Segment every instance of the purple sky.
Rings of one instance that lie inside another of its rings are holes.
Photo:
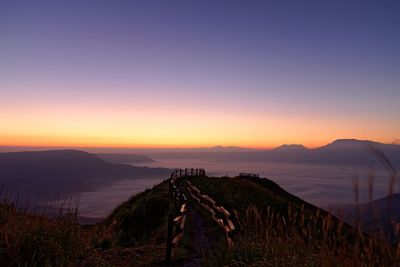
[[[0,135],[4,145],[86,145],[168,146],[223,145],[271,146],[281,143],[303,143],[311,146],[329,142],[337,138],[359,138],[390,142],[400,137],[400,2],[395,0],[229,1],[13,1],[2,0],[0,4]],[[192,120],[199,121],[198,126],[183,133],[181,129],[166,129]]]

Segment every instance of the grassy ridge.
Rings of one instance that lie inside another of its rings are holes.
[[[104,221],[103,225],[106,227],[111,227],[114,229],[116,241],[118,246],[132,246],[142,243],[151,237],[160,242],[164,242],[165,232],[165,226],[167,221],[167,217],[169,209],[169,188],[168,181],[165,181],[160,184],[155,186],[154,187],[136,195],[115,209],[113,213]]]
[[[395,248],[381,240],[370,237],[353,228],[322,210],[290,194],[268,179],[250,178],[228,178],[190,177],[191,183],[222,205],[238,215],[240,230],[234,238],[234,250],[229,252],[224,244],[224,233],[211,219],[210,215],[189,199],[190,206],[196,209],[204,224],[208,225],[206,230],[210,252],[203,253],[203,259],[193,258],[199,248],[195,246],[196,232],[194,228],[198,219],[189,217],[185,229],[184,242],[177,251],[174,264],[178,266],[189,260],[202,263],[207,266],[227,265],[236,266],[399,266],[398,256]],[[169,186],[167,180],[137,195],[115,209],[113,213],[101,223],[91,226],[82,226],[78,224],[76,211],[65,213],[56,218],[48,218],[31,215],[17,209],[9,202],[0,205],[0,261],[3,266],[160,266],[164,258],[167,216],[169,211],[175,208],[169,201]]]
[[[241,230],[235,239],[235,246],[232,256],[232,266],[366,266],[397,266],[399,262],[396,249],[384,241],[367,235],[334,217],[330,214],[290,194],[268,179],[252,178],[198,178],[194,177],[190,180],[203,192],[205,192],[220,204],[238,214]]]
[[[30,215],[18,210],[11,203],[4,203],[0,205],[0,261],[3,266],[68,266],[79,265],[93,266],[97,265],[86,260],[92,253],[83,236],[82,228],[78,223],[76,214],[72,213],[65,214],[51,219],[40,216]]]
[[[60,215],[53,218],[29,214],[22,210],[15,208],[12,201],[4,201],[0,206],[0,266],[153,266],[161,262],[164,255],[165,229],[169,203],[168,182],[164,182],[133,197],[121,205],[106,219],[97,225],[87,226],[79,225],[77,213],[73,210],[63,211],[60,207]]]

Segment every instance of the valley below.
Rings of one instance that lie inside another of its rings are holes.
[[[140,166],[153,167],[159,167],[171,169],[190,167],[204,168],[209,176],[221,177],[225,176],[234,177],[243,172],[258,174],[262,177],[267,177],[278,184],[286,190],[310,203],[327,210],[340,206],[355,203],[353,183],[353,178],[359,176],[360,202],[368,202],[368,178],[371,173],[371,169],[364,167],[320,165],[313,165],[289,163],[273,163],[221,162],[204,159],[189,159],[151,156],[156,162],[139,164]],[[71,197],[56,202],[74,201],[79,203],[79,212],[81,216],[101,219],[110,213],[119,204],[127,200],[131,196],[157,184],[169,176],[161,177],[157,176],[152,178],[124,179],[90,191],[85,191],[75,194]],[[389,176],[385,169],[379,168],[373,170],[374,180],[374,199],[385,197],[388,193]]]
[[[32,206],[38,205],[42,206],[51,205],[57,207],[61,205],[74,207],[78,205],[80,216],[92,222],[98,221],[110,214],[118,205],[138,193],[159,183],[168,178],[172,169],[183,168],[204,168],[208,176],[223,177],[223,176],[234,177],[242,173],[254,173],[272,180],[289,192],[321,208],[334,211],[338,207],[355,204],[354,181],[358,180],[359,203],[370,201],[369,188],[370,178],[372,183],[372,200],[387,196],[391,174],[368,149],[366,141],[350,140],[340,140],[318,149],[309,149],[296,145],[285,145],[272,150],[258,151],[235,148],[216,148],[193,150],[154,151],[150,150],[119,153],[93,154],[82,152],[60,151],[58,157],[52,158],[42,152],[42,159],[32,155],[32,162],[28,159],[21,160],[11,170],[6,159],[6,153],[0,153],[3,185],[8,183],[28,196]],[[387,153],[395,163],[399,162],[399,149],[397,145],[388,145],[372,143]],[[7,172],[15,176],[14,180],[6,179]],[[348,155],[352,155],[356,160],[350,161]],[[38,159],[41,163],[32,167]],[[393,193],[399,192],[395,185]]]

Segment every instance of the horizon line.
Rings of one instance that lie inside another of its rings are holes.
[[[348,140],[367,141],[380,143],[387,144],[400,145],[395,142],[390,143],[386,143],[372,140],[367,140],[352,138],[339,138],[332,141],[325,143],[321,145],[310,146],[306,146],[300,143],[283,143],[279,145],[273,146],[249,146],[227,145],[215,145],[201,146],[179,145],[173,146],[175,145],[138,145],[134,146],[130,145],[89,145],[47,145],[20,145],[0,144],[0,148],[15,148],[46,149],[124,149],[141,150],[139,149],[148,150],[179,150],[214,149],[233,149],[264,150],[268,150],[280,147],[286,145],[299,145],[303,146],[308,149],[314,149],[334,142],[338,140]]]

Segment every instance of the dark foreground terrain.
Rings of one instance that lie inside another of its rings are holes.
[[[183,175],[174,177],[175,188],[187,197],[185,204],[185,220],[182,226],[181,238],[172,249],[170,266],[372,266],[396,266],[399,262],[395,247],[379,237],[369,236],[341,221],[324,211],[288,193],[272,181],[246,175],[233,178],[219,178],[202,175]],[[0,205],[0,261],[3,266],[165,266],[167,227],[169,214],[176,216],[182,206],[171,194],[171,181],[168,179],[152,188],[132,197],[129,201],[121,205],[105,220],[95,225],[85,226],[78,224],[75,210],[48,218],[28,214],[9,201]],[[221,225],[227,225],[227,221],[217,224],[218,216],[209,210],[211,206],[217,209],[224,207],[225,211],[230,214],[233,230],[226,230]],[[197,202],[200,198],[209,200]]]

